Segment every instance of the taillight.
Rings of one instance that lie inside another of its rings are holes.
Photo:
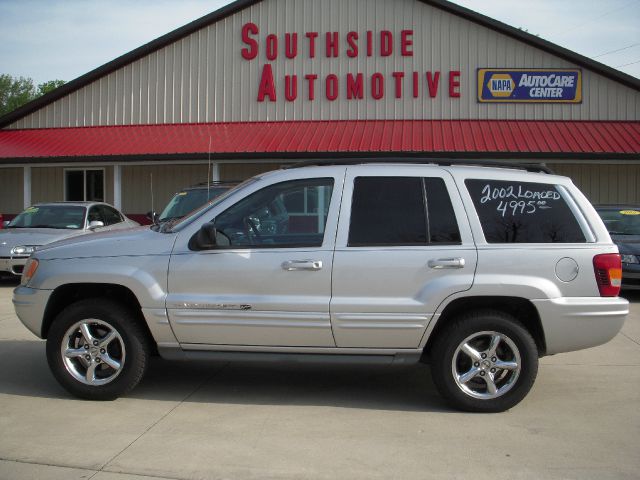
[[[595,275],[601,297],[614,297],[619,295],[622,281],[622,269],[621,256],[618,254],[603,254],[595,256],[593,260]]]

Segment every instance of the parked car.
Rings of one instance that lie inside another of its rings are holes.
[[[154,223],[162,223],[181,218],[210,201],[221,195],[239,183],[240,182],[212,182],[208,183],[204,182],[184,189],[176,193],[159,216],[154,212],[148,212],[147,217]]]
[[[640,205],[600,205],[595,208],[602,218],[610,234],[612,239],[618,246],[621,255],[622,263],[622,289],[640,289]]]
[[[27,259],[35,250],[43,245],[63,239],[92,232],[130,228],[139,225],[108,204],[91,202],[57,202],[38,204],[28,208],[5,225],[5,229],[0,232],[0,273],[6,273],[16,276],[21,275]]]
[[[540,356],[588,348],[607,342],[620,331],[630,306],[620,297],[621,258],[597,212],[569,178],[512,167],[461,166],[443,162],[383,164],[350,160],[281,170],[257,176],[182,220],[145,229],[99,234],[84,242],[69,240],[36,251],[29,260],[13,299],[18,317],[36,335],[47,340],[47,358],[53,374],[65,389],[82,398],[100,400],[113,399],[131,390],[141,379],[153,351],[168,359],[336,361],[398,363],[430,362],[435,386],[453,406],[468,411],[495,412],[513,407],[525,397],[535,381]],[[278,217],[283,223],[276,229],[259,228],[255,219]]]

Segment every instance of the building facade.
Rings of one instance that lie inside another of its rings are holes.
[[[239,0],[113,61],[0,119],[0,212],[11,215],[38,201],[97,199],[108,201],[136,218],[148,210],[161,208],[177,189],[206,180],[237,180],[302,159],[342,157],[388,157],[391,162],[406,157],[465,159],[483,158],[521,162],[544,162],[556,172],[570,176],[594,203],[640,203],[640,81],[514,28],[441,0]]]

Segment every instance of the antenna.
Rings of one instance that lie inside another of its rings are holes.
[[[210,199],[210,190],[212,173],[211,170],[211,149],[212,139],[210,134],[209,138],[208,159],[208,165],[207,186],[207,201],[211,200]]]

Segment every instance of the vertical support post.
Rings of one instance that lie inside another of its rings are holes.
[[[210,166],[211,174],[211,178],[210,180],[214,182],[220,181],[220,171],[219,164],[217,163],[212,163]]]
[[[122,176],[121,165],[114,165],[113,176],[113,197],[114,207],[119,210],[123,209],[122,208],[121,182]]]
[[[32,190],[32,172],[30,166],[24,166],[23,169],[23,205],[25,209],[31,206]]]

